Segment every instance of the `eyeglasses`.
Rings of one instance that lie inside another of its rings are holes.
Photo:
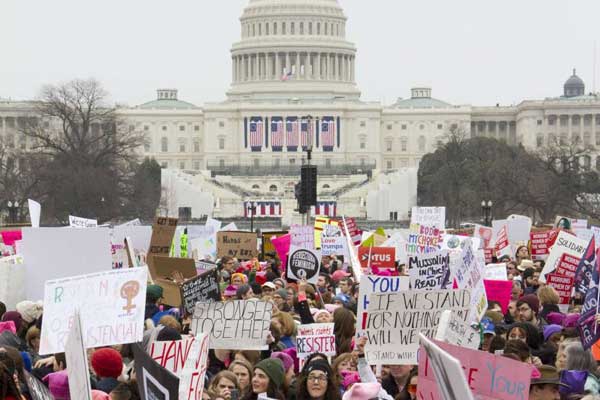
[[[307,381],[311,381],[315,383],[322,383],[327,381],[328,379],[326,375],[309,375],[307,379]]]

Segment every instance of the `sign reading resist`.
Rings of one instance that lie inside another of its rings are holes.
[[[298,280],[306,279],[308,283],[316,283],[320,269],[321,259],[321,255],[320,251],[292,246],[290,248],[288,259],[287,277],[291,279]]]

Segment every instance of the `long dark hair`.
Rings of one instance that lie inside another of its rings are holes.
[[[333,314],[334,330],[336,341],[336,345],[337,355],[350,352],[352,351],[351,346],[355,331],[355,323],[354,314],[346,308],[340,307],[335,310]]]
[[[21,397],[21,393],[14,380],[15,366],[13,361],[4,353],[0,353],[6,356],[0,361],[0,399],[4,399],[8,396],[12,396],[18,399],[22,398]]]
[[[282,400],[286,399],[283,393],[276,387],[274,382],[269,378],[269,383],[267,389],[267,397]],[[258,396],[258,393],[254,393],[250,383],[250,387],[248,393],[244,396],[243,400],[257,400]]]
[[[341,396],[338,387],[337,379],[335,377],[333,373],[331,374],[327,374],[327,389],[323,397],[324,399],[331,400],[341,400]],[[297,386],[296,400],[310,400],[311,398],[307,388],[308,374],[305,369],[300,375],[298,379]]]

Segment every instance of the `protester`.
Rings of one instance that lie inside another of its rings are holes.
[[[529,394],[529,400],[560,400],[559,386],[567,386],[560,382],[560,378],[557,370],[551,366],[544,365],[538,368],[541,377],[532,379]]]
[[[252,389],[244,398],[244,400],[256,400],[261,393],[266,393],[268,397],[280,400],[284,400],[285,397],[281,390],[285,377],[284,369],[282,363],[279,359],[270,358],[263,360],[256,364],[253,374],[251,385]]]
[[[235,374],[229,371],[225,370],[220,372],[212,378],[209,384],[208,391],[211,396],[219,396],[225,399],[230,400],[232,392],[237,390],[238,392],[240,389],[238,383],[237,378]]]
[[[109,394],[119,384],[118,379],[122,372],[123,368],[123,361],[120,353],[111,348],[101,348],[93,352],[90,362],[96,377],[96,389],[97,389]]]
[[[341,396],[336,386],[336,381],[334,378],[333,372],[327,361],[321,359],[317,359],[310,362],[303,371],[299,378],[297,389],[296,400],[339,400]]]

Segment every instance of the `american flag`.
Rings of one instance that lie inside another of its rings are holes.
[[[334,201],[329,201],[325,202],[317,202],[317,206],[315,208],[314,206],[314,211],[315,215],[321,216],[336,217],[337,211],[337,203]]]
[[[271,121],[271,139],[272,149],[275,151],[281,151],[284,144],[284,130],[283,121],[281,117],[273,117]]]
[[[307,119],[302,119],[301,126],[301,145],[303,149],[305,149],[311,145],[312,145],[312,135],[313,131],[312,126],[312,122]]]
[[[244,217],[250,217],[252,213],[251,207],[254,205],[256,208],[254,212],[253,217],[262,217],[281,216],[281,203],[273,201],[263,201],[253,202],[247,201],[243,203],[244,205]]]
[[[259,149],[262,147],[263,135],[263,123],[262,118],[253,118],[250,122],[250,147],[253,149]]]
[[[334,146],[335,141],[336,129],[336,123],[332,117],[324,117],[322,121],[321,130],[321,135],[322,145],[324,150],[332,150]]]
[[[298,119],[295,117],[288,117],[286,122],[287,140],[287,145],[288,151],[295,151],[297,148],[299,143],[298,130]]]

